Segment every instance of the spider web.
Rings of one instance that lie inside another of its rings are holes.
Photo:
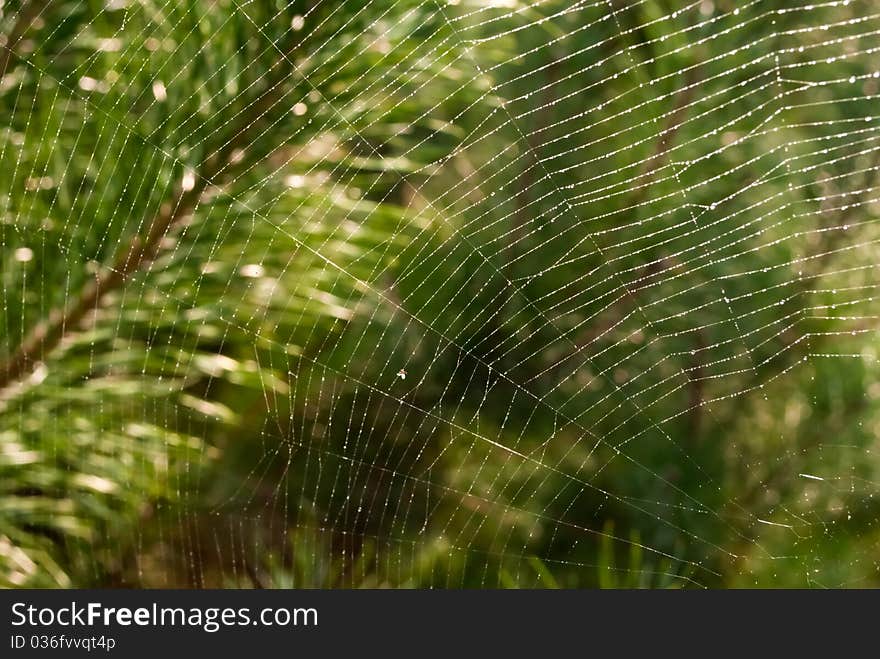
[[[849,585],[876,583],[876,439],[873,423],[876,242],[880,17],[869,2],[442,1],[182,4],[144,1],[92,7],[38,2],[7,9],[0,99],[8,119],[0,148],[3,181],[2,462],[9,519],[0,530],[5,584],[378,587]]]

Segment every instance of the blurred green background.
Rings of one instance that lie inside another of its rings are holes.
[[[874,2],[606,0],[594,3],[524,0],[275,1],[195,0],[5,1],[0,19],[0,585],[7,587],[880,587],[880,463],[877,340],[880,12]]]

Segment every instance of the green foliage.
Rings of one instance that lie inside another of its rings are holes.
[[[682,11],[667,2],[573,6],[569,3],[296,2],[25,2],[4,5],[0,34],[14,35],[24,15],[26,30],[0,79],[0,365],[9,363],[39,335],[21,370],[0,387],[0,586],[621,587],[876,585],[877,367],[873,342],[877,148],[876,79],[866,65],[879,28],[865,1],[788,11],[790,2],[703,3]]]

